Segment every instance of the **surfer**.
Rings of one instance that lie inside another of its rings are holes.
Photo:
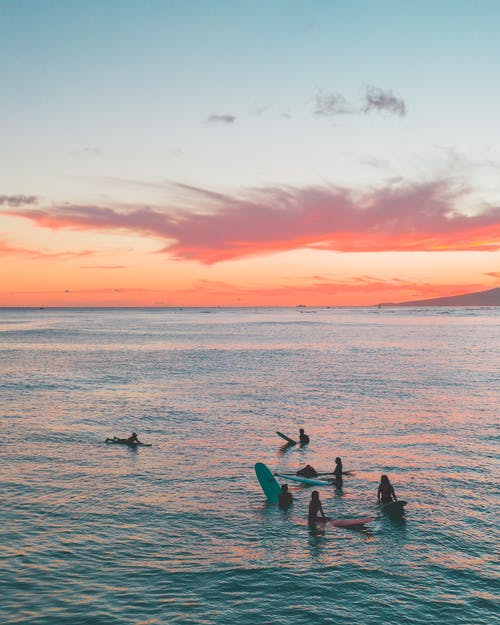
[[[398,501],[393,487],[389,480],[387,475],[381,475],[380,482],[378,487],[377,498],[378,503],[386,504],[394,501]]]
[[[322,518],[325,518],[325,516],[319,496],[319,491],[313,491],[311,495],[311,499],[309,504],[308,519],[308,523],[315,523],[318,519],[320,513]]]
[[[296,475],[306,477],[317,477],[318,475],[317,471],[310,465],[308,463],[304,468],[300,469],[296,472]]]
[[[126,438],[120,438],[115,436],[111,439],[112,438],[106,438],[106,443],[110,442],[115,443],[119,443],[133,445],[139,445],[143,444],[139,441],[137,433],[133,432],[130,437]]]
[[[280,492],[278,498],[278,503],[280,508],[287,508],[291,506],[293,502],[293,498],[292,494],[288,489],[288,484],[282,484]]]
[[[307,444],[310,442],[310,438],[309,437],[305,432],[303,428],[302,427],[299,431],[300,436],[299,438],[301,447],[302,446]]]
[[[336,457],[335,460],[336,465],[333,474],[335,477],[336,481],[342,481],[343,469],[342,461],[340,457]]]

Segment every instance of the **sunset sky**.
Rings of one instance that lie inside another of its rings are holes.
[[[0,138],[0,306],[368,305],[477,291],[500,286],[500,1],[422,0],[416,2],[381,0],[0,0]]]

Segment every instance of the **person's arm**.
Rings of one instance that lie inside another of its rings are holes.
[[[391,490],[394,501],[397,501],[397,498],[393,487],[391,487]]]
[[[319,512],[321,512],[322,517],[325,518],[325,516],[322,506],[321,502],[319,502]]]

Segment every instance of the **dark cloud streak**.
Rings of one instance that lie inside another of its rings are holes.
[[[38,200],[37,196],[30,196],[22,194],[17,194],[13,195],[0,195],[0,205],[4,205],[16,207],[24,205],[30,205],[37,204]]]
[[[236,116],[228,114],[212,114],[207,118],[206,122],[210,124],[214,123],[233,124],[236,120]]]

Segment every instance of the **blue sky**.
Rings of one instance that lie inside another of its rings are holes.
[[[398,174],[405,156],[405,174],[432,165],[445,167],[448,151],[470,160],[497,158],[499,94],[498,80],[500,4],[496,2],[298,2],[88,1],[4,0],[1,4],[2,83],[7,87],[0,115],[4,145],[2,168],[18,184],[48,185],[44,193],[56,193],[49,184],[83,192],[83,183],[66,179],[85,175],[122,176],[154,181],[180,177],[185,182],[232,186],[297,180],[315,182],[327,176],[330,182],[372,181],[373,175],[364,160],[388,162]],[[385,113],[315,116],[316,95],[340,94],[353,106],[359,105],[366,84],[392,92],[406,103],[407,113],[403,118]],[[205,122],[211,116],[233,115],[235,123]]]

